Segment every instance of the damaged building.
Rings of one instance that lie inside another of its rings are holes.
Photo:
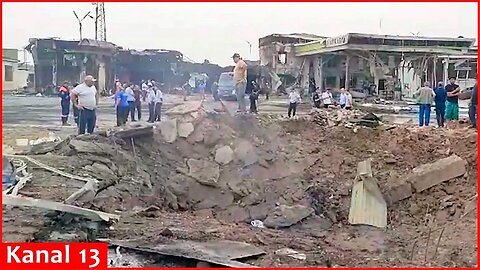
[[[113,43],[88,39],[76,40],[64,40],[53,38],[46,38],[42,39],[32,38],[26,48],[33,56],[35,72],[35,87],[38,92],[52,92],[55,87],[66,81],[71,83],[82,82],[84,77],[89,73],[97,78],[97,87],[100,92],[108,91],[114,84],[115,74],[113,57],[120,48]]]
[[[275,91],[280,85],[280,84],[287,87],[296,81],[301,74],[303,61],[303,57],[297,57],[295,54],[294,44],[302,44],[324,39],[324,37],[310,34],[298,33],[294,33],[292,34],[272,34],[259,39],[259,51],[260,65],[270,70],[270,77],[272,77],[272,86]]]
[[[277,74],[284,74],[286,70],[297,79],[290,79],[300,88],[306,90],[315,87],[323,89],[329,88],[335,90],[345,87],[354,91],[358,96],[373,95],[388,99],[399,99],[412,96],[424,81],[429,81],[435,84],[440,81],[444,81],[451,76],[457,77],[462,83],[461,87],[469,87],[477,77],[477,49],[473,47],[475,39],[459,37],[455,38],[379,35],[352,33],[330,38],[319,38],[310,41],[300,40],[290,40],[288,45],[277,45],[276,41],[271,42],[270,49],[266,50],[265,38],[261,39],[260,48],[260,58],[265,60],[262,64],[270,65]],[[272,54],[280,57],[272,57],[270,62],[266,61]]]
[[[143,51],[131,50],[120,50],[115,58],[117,79],[122,82],[130,82],[139,84],[143,80],[154,80],[158,82],[164,83],[168,86],[178,85],[178,77],[181,76],[181,72],[180,68],[183,61],[183,57],[182,53],[173,50],[153,49],[148,49]]]

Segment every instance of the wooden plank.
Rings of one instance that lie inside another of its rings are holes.
[[[19,206],[32,207],[63,212],[79,215],[83,216],[93,221],[102,221],[111,222],[119,220],[120,216],[118,215],[92,210],[79,207],[56,202],[26,197],[22,197],[9,195],[2,195],[2,205]]]

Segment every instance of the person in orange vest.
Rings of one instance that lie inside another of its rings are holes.
[[[58,94],[61,100],[61,107],[62,113],[61,117],[62,123],[63,126],[67,126],[69,125],[68,120],[68,118],[70,110],[70,101],[71,103],[70,95],[70,91],[68,82],[64,82],[62,86],[60,86]]]

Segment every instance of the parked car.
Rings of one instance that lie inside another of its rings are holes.
[[[218,82],[218,92],[219,98],[226,100],[236,100],[235,84],[233,76],[235,74],[232,72],[222,72],[220,76]]]

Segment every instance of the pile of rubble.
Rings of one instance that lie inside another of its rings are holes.
[[[330,127],[339,126],[344,126],[350,128],[357,126],[376,127],[382,125],[381,119],[372,113],[365,113],[359,110],[352,110],[330,109],[318,109],[314,108],[309,112],[310,120],[320,126]]]

